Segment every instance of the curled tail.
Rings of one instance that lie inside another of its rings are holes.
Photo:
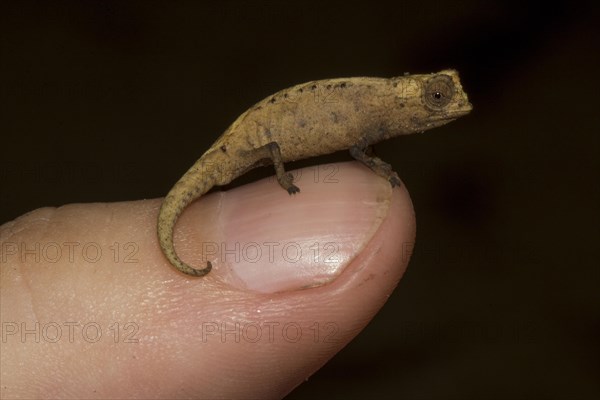
[[[158,236],[161,249],[163,253],[171,264],[180,271],[191,276],[201,277],[209,273],[213,267],[208,260],[206,267],[199,269],[195,269],[181,260],[178,256],[175,250],[173,241],[174,227],[179,217],[185,208],[193,201],[209,190],[214,185],[212,176],[202,173],[201,165],[194,165],[175,185],[166,196],[160,208],[158,219]]]

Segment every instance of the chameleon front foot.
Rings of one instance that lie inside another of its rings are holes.
[[[397,173],[393,171],[392,171],[390,176],[388,179],[392,187],[400,187],[401,185],[401,181]]]
[[[368,148],[356,145],[350,148],[350,153],[352,157],[366,165],[378,175],[384,178],[390,183],[392,187],[401,186],[401,181],[397,173],[392,169],[391,165],[377,157],[367,154]]]
[[[287,190],[288,194],[292,195],[297,193],[300,192],[300,189],[296,186],[292,184],[291,186],[287,188]]]
[[[280,179],[279,175],[277,178],[280,185],[291,195],[298,193],[300,190],[297,186],[293,184],[293,177],[291,173],[285,173]]]

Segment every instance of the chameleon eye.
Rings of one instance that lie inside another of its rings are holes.
[[[423,92],[423,100],[426,105],[435,110],[442,109],[450,103],[455,93],[454,83],[452,81],[451,77],[444,75],[438,75],[429,80],[426,84],[425,89]]]

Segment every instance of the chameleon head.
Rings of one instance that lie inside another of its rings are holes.
[[[421,131],[443,125],[470,112],[472,108],[467,96],[462,87],[457,71],[453,70],[444,70],[438,73],[422,75],[411,75],[395,78],[396,98],[400,109],[411,110],[408,118],[410,131]]]

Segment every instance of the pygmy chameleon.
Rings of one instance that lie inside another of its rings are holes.
[[[392,186],[400,185],[400,180],[389,164],[376,157],[369,155],[367,151],[372,144],[397,136],[420,132],[443,125],[470,112],[472,107],[461,85],[457,70],[444,70],[435,74],[405,75],[387,79],[367,77],[343,78],[313,81],[282,90],[260,101],[241,115],[237,119],[181,178],[164,198],[158,217],[158,237],[161,248],[168,261],[181,272],[198,277],[208,274],[212,267],[209,260],[204,268],[196,269],[183,262],[176,253],[173,241],[174,227],[179,216],[188,205],[216,185],[225,185],[254,167],[273,164],[279,184],[291,195],[300,191],[293,183],[293,177],[284,170],[284,162],[312,157],[349,149],[352,156],[389,181]]]

